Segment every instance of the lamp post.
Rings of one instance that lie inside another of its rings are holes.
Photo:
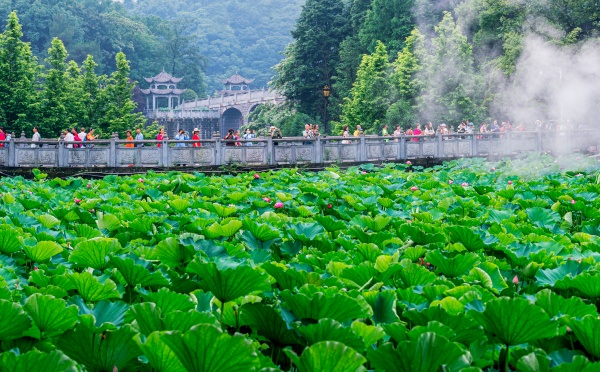
[[[325,99],[325,103],[324,122],[324,134],[327,135],[328,126],[327,109],[328,103],[328,99],[330,95],[331,90],[329,86],[325,85],[323,89],[323,95]]]

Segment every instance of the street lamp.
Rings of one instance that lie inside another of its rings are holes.
[[[331,91],[330,87],[327,85],[325,85],[323,89],[323,95],[325,98],[325,105],[324,124],[324,134],[327,135],[327,128],[328,130],[327,123],[328,125],[327,111],[328,99],[330,95]]]

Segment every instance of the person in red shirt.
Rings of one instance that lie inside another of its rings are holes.
[[[193,133],[192,140],[196,141],[198,141],[193,143],[193,147],[198,147],[202,146],[200,142],[199,143],[200,139],[199,134],[199,130],[198,128],[194,128]]]
[[[0,141],[5,141],[6,139],[6,135],[3,129],[4,128],[0,128]],[[0,147],[5,147],[5,143],[0,143]]]
[[[164,139],[168,140],[168,136],[166,136],[164,128],[160,128],[160,130],[157,136],[157,141],[163,141]],[[158,144],[157,142],[157,147],[161,147],[161,142],[159,142]]]
[[[81,142],[82,140],[79,136],[77,131],[74,127],[72,130],[72,131],[74,138],[74,142]],[[78,148],[82,145],[80,144],[75,143],[73,147],[76,148]]]

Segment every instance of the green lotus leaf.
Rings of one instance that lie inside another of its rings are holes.
[[[180,311],[173,311],[166,314],[163,319],[164,330],[187,332],[193,327],[199,324],[208,324],[219,328],[221,325],[218,319],[212,313],[193,311],[184,312]]]
[[[544,209],[540,207],[534,207],[526,210],[527,215],[533,224],[537,226],[542,228],[551,229],[561,220],[561,216],[557,213],[553,211]]]
[[[365,227],[374,232],[382,231],[391,221],[393,219],[389,216],[381,215],[377,215],[373,217],[363,215],[361,216],[357,216],[353,221],[357,219],[359,221],[360,225]]]
[[[226,223],[227,224],[222,225],[216,222],[210,226],[205,229],[205,235],[209,238],[213,238],[221,236],[227,238],[231,237],[234,235],[242,228],[243,224],[241,221],[232,219]]]
[[[93,305],[93,309],[87,306],[82,298],[78,296],[70,298],[68,302],[74,304],[78,307],[80,316],[93,316],[94,321],[92,325],[95,332],[103,331],[109,329],[115,329],[121,326],[125,319],[125,315],[129,307],[126,303],[119,301],[111,302],[107,300],[103,300],[98,302]]]
[[[340,323],[332,319],[320,319],[318,323],[305,326],[301,326],[297,323],[294,325],[296,330],[306,341],[309,346],[322,341],[336,341],[350,347],[359,352],[365,350],[365,342],[350,328],[345,327]]]
[[[373,310],[373,314],[371,318],[375,324],[388,323],[393,323],[398,321],[398,316],[396,310],[396,303],[397,299],[395,291],[390,290],[384,290],[382,291],[376,291],[364,292],[362,295]]]
[[[193,298],[185,294],[176,293],[166,288],[162,288],[155,292],[151,292],[145,295],[147,301],[155,303],[159,310],[160,309],[162,314],[166,314],[172,311],[188,311],[194,309],[197,305]]]
[[[132,258],[124,257],[112,256],[109,263],[116,268],[130,287],[134,287],[139,284],[143,287],[154,286],[169,286],[169,281],[163,276],[162,272],[158,271],[151,272],[147,267],[152,265],[147,265],[137,264]]]
[[[299,343],[294,333],[288,328],[286,323],[278,312],[271,306],[255,303],[242,305],[240,321],[244,324],[250,325],[260,336],[264,337],[277,345],[293,345]]]
[[[589,268],[589,264],[583,262],[579,263],[573,260],[569,260],[554,269],[538,270],[538,271],[535,277],[539,285],[545,285],[553,287],[558,284],[561,289],[566,289],[565,283],[563,280],[570,277],[571,278],[585,271]]]
[[[82,322],[78,324],[74,330],[68,331],[61,336],[56,343],[57,348],[63,352],[69,357],[78,363],[84,365],[87,371],[96,372],[119,370],[124,370],[137,364],[137,357],[142,354],[137,344],[132,338],[137,334],[127,325],[115,330],[106,331],[99,334],[95,333],[92,329],[92,323],[82,318]]]
[[[352,323],[351,328],[355,334],[361,338],[364,342],[366,346],[370,346],[374,344],[381,339],[386,335],[382,327],[378,325],[377,326],[369,325],[357,320]]]
[[[195,274],[201,279],[200,286],[204,291],[209,291],[218,299],[222,302],[228,302],[256,291],[268,291],[271,287],[268,275],[249,266],[242,265],[232,268],[219,269],[214,262],[202,262],[198,257],[187,266],[186,271],[190,273]]]
[[[160,339],[172,350],[186,370],[190,372],[228,371],[235,372],[255,371],[259,369],[260,363],[257,353],[249,340],[238,334],[231,336],[222,332],[217,328],[210,325],[200,324],[188,332],[182,333],[177,331],[161,333]]]
[[[520,358],[517,363],[517,370],[525,372],[539,372],[550,371],[550,361],[545,354],[543,355],[539,354],[535,352],[532,352]]]
[[[405,325],[400,323],[392,323],[388,324],[383,324],[381,325],[387,335],[391,338],[398,342],[407,340],[407,329]]]
[[[23,243],[21,235],[18,231],[14,230],[0,230],[0,253],[7,255],[11,255],[19,251],[23,248]]]
[[[568,363],[564,363],[554,367],[551,372],[594,372],[599,370],[600,366],[600,362],[591,363],[588,359],[583,356],[574,356],[573,361]]]
[[[408,332],[409,339],[413,341],[417,341],[422,334],[429,332],[435,333],[435,334],[446,337],[448,340],[453,341],[456,337],[456,333],[450,327],[446,326],[439,322],[435,321],[430,321],[427,325],[423,326],[416,326]]]
[[[433,243],[446,243],[446,238],[443,234],[437,233],[429,233],[422,230],[415,225],[411,224],[405,224],[401,226],[399,231],[401,235],[405,235],[409,237],[415,244],[420,245],[427,245]]]
[[[168,237],[157,244],[156,249],[156,253],[160,261],[169,267],[173,268],[186,265],[191,260],[194,255],[193,248],[189,248],[179,243],[179,241],[172,237]]]
[[[417,340],[400,342],[395,349],[392,343],[387,343],[376,349],[371,349],[367,352],[367,356],[372,365],[376,370],[393,371],[432,372],[436,372],[443,366],[447,366],[454,363],[462,357],[464,353],[457,345],[446,338],[431,332],[427,332],[420,335]]]
[[[294,239],[299,240],[306,243],[314,239],[318,236],[325,233],[325,229],[318,223],[306,223],[298,222],[300,223],[293,224],[289,223],[285,225],[285,229],[289,232]]]
[[[15,339],[21,337],[23,333],[31,327],[31,321],[20,305],[4,299],[0,299],[0,341]]]
[[[324,227],[326,231],[331,232],[342,230],[347,228],[347,224],[331,216],[326,216],[316,215],[312,218]]]
[[[141,334],[147,336],[156,331],[161,331],[165,329],[162,321],[160,309],[154,303],[144,302],[146,303],[135,304],[131,306],[130,311],[134,321],[132,324],[133,327],[138,329]]]
[[[262,270],[263,269],[276,280],[276,284],[283,290],[287,289],[291,290],[302,287],[303,285],[308,284],[320,285],[323,281],[319,274],[314,272],[298,271],[292,268],[289,268],[285,265],[275,261],[270,261],[261,265]]]
[[[243,220],[243,228],[247,231],[251,233],[254,237],[262,242],[264,242],[275,239],[280,237],[280,233],[279,230],[274,229],[267,224],[258,223],[248,218]]]
[[[43,226],[49,229],[51,229],[56,226],[60,224],[60,220],[53,216],[48,214],[44,214],[37,217],[36,218],[40,223]]]
[[[55,242],[49,241],[40,241],[34,246],[26,245],[22,246],[28,258],[35,262],[42,262],[49,259],[54,256],[62,252],[63,248]]]
[[[424,285],[434,282],[438,277],[432,272],[420,265],[409,262],[411,261],[406,259],[399,263],[390,265],[388,269],[382,275],[382,281],[387,284],[392,284],[398,288],[407,288],[415,286]]]
[[[596,273],[596,274],[583,273],[578,275],[573,278],[566,278],[564,285],[568,288],[572,288],[578,290],[584,297],[592,299],[600,297],[600,274]]]
[[[301,358],[288,349],[283,350],[296,366],[299,372],[325,371],[334,372],[357,372],[367,370],[362,366],[367,360],[360,354],[351,348],[339,342],[333,341],[322,341],[307,348],[303,351]]]
[[[500,342],[506,345],[516,345],[531,342],[540,339],[554,337],[557,333],[557,323],[551,321],[549,316],[539,307],[522,298],[513,298],[501,297],[501,298],[487,302],[485,310],[481,313],[477,312],[471,312],[470,315],[489,333],[500,340]]]
[[[109,232],[115,231],[121,227],[121,223],[120,219],[116,216],[111,214],[105,214],[102,212],[96,212],[97,219],[96,223],[99,230],[105,230]]]
[[[182,363],[179,360],[177,356],[167,345],[162,339],[159,332],[154,332],[145,338],[139,334],[135,335],[134,339],[147,359],[148,359],[148,363],[155,372],[185,372],[186,370]]]
[[[473,269],[480,261],[479,256],[473,253],[458,255],[452,258],[445,257],[438,249],[433,251],[429,251],[426,255],[425,260],[436,266],[436,270],[449,277],[454,278],[458,277]]]
[[[451,242],[456,243],[457,242],[462,244],[466,248],[470,251],[479,251],[485,249],[486,245],[481,237],[473,231],[467,227],[461,226],[450,226],[445,228],[450,238]]]
[[[479,325],[473,320],[465,315],[464,313],[456,315],[451,315],[445,310],[439,306],[435,306],[426,309],[420,312],[415,310],[410,310],[403,313],[403,315],[407,318],[415,325],[425,326],[432,321],[436,321],[441,323],[453,330],[457,334],[453,341],[462,343],[468,345],[476,340],[481,339],[484,335],[483,331]]]
[[[575,297],[571,297],[567,299],[554,293],[549,289],[544,289],[536,294],[536,305],[542,308],[551,318],[560,317],[581,318],[586,315],[592,315],[596,314],[597,310],[595,306],[591,304],[586,304],[579,298]]]
[[[181,213],[188,210],[188,209],[191,205],[191,204],[188,200],[184,199],[172,199],[168,201],[169,206],[178,212]]]
[[[74,229],[78,237],[89,239],[97,238],[102,236],[102,233],[98,230],[86,224],[78,224],[74,226]]]
[[[341,279],[345,279],[354,287],[358,288],[362,288],[366,284],[374,279],[379,276],[379,272],[375,269],[373,263],[369,262],[364,262],[356,266],[346,268],[341,272],[339,276]]]
[[[588,352],[597,359],[600,358],[600,321],[597,317],[597,315],[586,315],[581,320],[571,319],[565,320],[577,338]]]
[[[290,310],[297,319],[308,319],[319,320],[324,318],[328,318],[343,322],[360,318],[370,317],[371,313],[370,307],[365,302],[364,307],[357,299],[338,293],[333,294],[320,292],[316,292],[309,295],[303,293],[293,294],[288,290],[284,290],[280,295],[284,301],[282,306]]]
[[[110,266],[109,261],[109,256],[122,250],[122,247],[117,239],[99,238],[94,238],[84,241],[83,241],[76,245],[73,251],[69,257],[69,261],[74,263],[80,267],[90,267],[101,271]]]
[[[499,270],[498,266],[493,263],[489,262],[482,262],[479,266],[472,269],[467,277],[465,277],[467,282],[477,282],[483,287],[497,294],[501,292],[504,289],[508,287]]]
[[[207,204],[208,209],[213,212],[216,213],[219,217],[223,218],[227,217],[231,215],[237,211],[237,208],[234,206],[224,206],[220,204],[216,203],[211,203],[213,204]]]
[[[77,372],[78,369],[74,361],[70,359],[61,352],[59,351],[54,351],[46,353],[36,350],[32,350],[18,355],[12,352],[6,352],[0,355],[0,364],[2,367],[2,371],[11,372],[33,371],[56,372]]]
[[[69,275],[69,279],[81,297],[87,302],[92,302],[115,298],[121,298],[121,294],[117,290],[116,284],[111,279],[101,279],[92,275],[91,273],[87,272],[75,273]]]
[[[74,327],[78,320],[78,310],[76,306],[67,306],[66,301],[46,295],[39,294],[35,294],[26,299],[24,308],[42,334],[48,334],[61,333]]]

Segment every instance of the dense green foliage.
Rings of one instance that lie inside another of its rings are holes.
[[[323,37],[314,32],[302,33],[307,26],[299,21],[293,34],[295,40],[286,53],[286,58],[279,66],[275,84],[302,113],[321,118],[322,102],[316,98],[321,90],[315,80],[324,84],[333,81],[331,113],[338,132],[341,125],[361,125],[371,133],[376,133],[384,123],[406,127],[420,121],[444,122],[455,125],[464,120],[479,122],[499,117],[515,120],[531,120],[533,115],[545,114],[537,119],[560,120],[556,108],[560,88],[551,81],[540,83],[531,77],[533,70],[542,75],[542,70],[567,76],[572,63],[564,62],[553,67],[551,62],[559,52],[574,59],[596,49],[596,40],[600,26],[600,6],[597,1],[581,0],[537,0],[533,1],[487,0],[434,1],[424,0],[354,0],[346,2],[343,9],[336,12],[344,14],[346,24],[339,45],[330,46],[331,38],[318,42]],[[339,55],[321,59],[335,72],[331,75],[309,68],[323,53],[311,53],[297,46],[312,43],[339,51]],[[519,60],[529,39],[532,52],[547,55],[546,66],[535,59],[518,74]],[[511,112],[515,91],[527,90],[532,86],[541,85],[529,92],[523,110],[533,113]],[[376,75],[368,61],[380,58],[381,51],[376,48],[381,41],[388,51],[388,63]],[[593,120],[597,115],[597,104],[593,102],[572,114],[578,121]],[[320,12],[328,0],[307,2],[300,18]],[[575,76],[591,76],[589,64],[582,62],[583,72],[577,71]],[[390,81],[386,87],[376,81]],[[316,20],[312,27],[318,28]],[[584,48],[591,40],[591,46]],[[575,85],[574,90],[582,91]]]
[[[490,164],[481,159],[463,160],[425,170],[407,164],[365,165],[343,171],[333,168],[317,173],[303,173],[296,169],[211,177],[201,174],[151,173],[138,177],[108,176],[101,180],[48,179],[36,169],[34,182],[12,177],[0,179],[0,366],[1,370],[91,371],[126,370],[199,371],[258,371],[262,369],[309,371],[406,371],[417,372],[497,370],[542,371],[593,371],[598,369],[600,323],[598,319],[600,243],[600,183],[596,159],[533,157]]]

